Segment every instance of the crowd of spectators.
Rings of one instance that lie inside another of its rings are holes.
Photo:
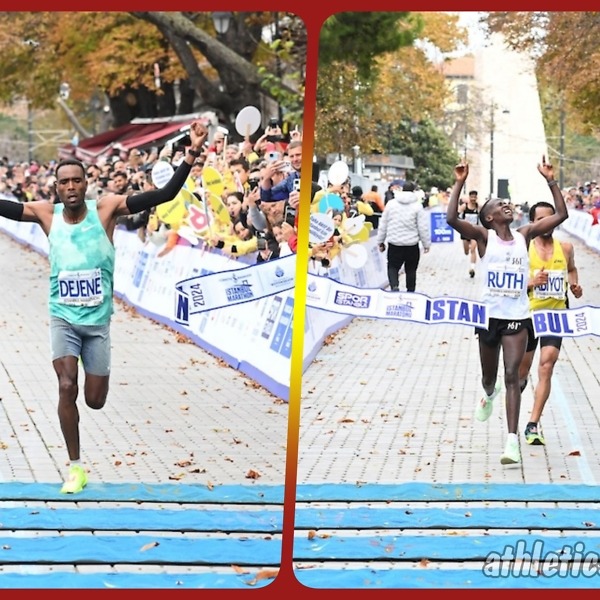
[[[195,242],[213,248],[233,258],[252,254],[258,263],[296,252],[302,154],[302,133],[296,128],[285,138],[278,123],[271,122],[256,141],[229,142],[226,129],[218,128],[191,169],[190,176],[194,194],[214,215],[208,220],[212,224],[201,232],[194,232]],[[186,137],[171,143],[147,148],[113,149],[112,153],[86,163],[87,198],[99,198],[107,192],[130,194],[153,188],[153,167],[160,161],[165,161],[176,167],[186,154]],[[393,191],[402,182],[392,182],[383,195],[374,184],[366,193],[348,179],[342,185],[328,183],[324,189],[312,181],[310,211],[316,212],[324,195],[334,194],[342,198],[343,208],[328,211],[335,223],[334,233],[327,242],[311,245],[309,255],[327,266],[344,245],[356,242],[344,229],[345,220],[362,215],[369,230],[377,229],[379,215]],[[54,190],[56,160],[14,162],[6,156],[0,158],[0,194],[24,202],[35,200],[56,201]],[[179,226],[187,223],[163,223],[155,210],[121,219],[120,224],[130,230],[136,230],[143,241],[163,244],[161,256],[171,250],[183,236],[178,234]],[[581,185],[572,186],[563,190],[569,208],[591,212],[595,225],[600,220],[600,188],[594,179]],[[204,188],[202,175],[207,166],[219,171],[223,191],[218,198],[208,198],[210,192]],[[444,193],[433,189],[423,195],[423,205],[445,205]],[[216,212],[221,212],[223,218],[216,218]]]
[[[228,143],[227,133],[221,129],[217,130],[193,165],[190,175],[193,192],[211,214],[209,226],[200,231],[193,231],[196,241],[234,258],[254,253],[258,263],[292,253],[297,223],[286,224],[283,217],[287,204],[297,204],[298,197],[283,192],[273,199],[267,197],[276,183],[300,176],[289,155],[297,147],[301,162],[301,133],[295,129],[290,140],[285,141],[279,124],[271,124],[255,142]],[[128,193],[152,184],[152,170],[157,161],[167,161],[175,168],[183,158],[186,151],[186,141],[184,137],[175,144],[168,144],[151,152],[132,150],[125,161],[123,156],[113,161],[113,175],[108,185],[130,186],[122,191]],[[187,223],[162,223],[155,211],[147,215],[130,217],[122,221],[125,226],[139,231],[143,240],[165,241],[162,256],[178,242],[181,224],[189,228]],[[222,192],[216,198],[214,189],[204,184],[203,173],[208,166],[220,175]],[[279,160],[272,160],[273,153],[277,153]],[[162,231],[164,236],[156,236],[156,231]],[[101,190],[105,184],[101,180]]]
[[[302,133],[297,127],[284,137],[280,124],[272,121],[256,141],[230,142],[225,128],[217,129],[192,167],[186,187],[209,214],[209,226],[200,231],[194,231],[194,242],[213,248],[233,258],[253,254],[258,263],[296,252],[299,192],[293,180],[299,180],[302,157]],[[168,162],[174,169],[183,159],[190,140],[186,136],[161,147],[122,149],[116,148],[92,161],[85,161],[88,199],[96,199],[108,192],[131,194],[154,187],[153,168],[160,161]],[[0,194],[25,202],[33,200],[57,201],[54,191],[56,159],[41,164],[34,160],[30,162],[11,162],[7,156],[0,159]],[[119,219],[119,224],[130,230],[135,230],[144,242],[162,244],[161,255],[171,250],[183,236],[178,235],[180,227],[190,230],[189,223],[164,223],[154,210]],[[207,166],[217,170],[220,176],[222,193],[217,195],[203,183],[203,172]]]
[[[564,191],[565,195],[565,200],[569,208],[584,210],[591,213],[594,208],[600,208],[600,187],[596,180],[585,181],[585,184],[570,187]]]

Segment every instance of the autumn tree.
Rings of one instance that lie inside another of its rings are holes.
[[[68,82],[70,90],[69,104],[78,112],[82,112],[96,91],[107,96],[116,126],[137,117],[153,117],[207,110],[214,110],[226,124],[232,124],[241,107],[251,104],[263,108],[268,101],[282,104],[286,113],[297,120],[302,113],[305,34],[303,22],[289,13],[232,13],[228,31],[218,35],[214,30],[210,13],[156,12],[117,13],[61,12],[31,13],[5,12],[0,15],[0,76],[3,82],[0,100],[8,104],[16,97],[26,97],[35,108],[54,107],[61,83]],[[277,22],[278,39],[267,40],[263,34]]]
[[[430,131],[435,123],[442,120],[449,92],[443,73],[434,59],[454,50],[466,39],[466,33],[457,25],[458,17],[447,13],[406,13],[352,13],[343,20],[337,15],[328,19],[324,27],[320,45],[316,121],[316,147],[320,154],[334,153],[350,155],[352,146],[359,145],[364,153],[381,152],[426,156],[430,150],[426,147],[415,149],[413,143],[409,149],[401,144],[407,127],[424,122],[423,131]],[[450,162],[455,161],[456,155],[448,145],[443,145],[444,151],[450,151]],[[436,180],[437,175],[425,179]],[[430,136],[421,136],[424,142]]]
[[[410,178],[418,183],[420,187],[426,191],[433,187],[444,190],[452,186],[454,168],[460,158],[457,152],[453,147],[450,140],[443,130],[435,123],[428,119],[424,119],[418,124],[403,121],[397,124],[394,130],[394,146],[401,149],[403,155],[412,157],[415,167],[410,173]]]
[[[401,47],[411,45],[420,29],[421,23],[409,21],[409,12],[374,12],[370,13],[354,12],[347,12],[334,15],[326,20],[321,30],[319,44],[319,68],[336,63],[352,64],[355,68],[359,79],[364,83],[371,81],[377,76],[378,66],[376,59],[379,55],[396,50]]]

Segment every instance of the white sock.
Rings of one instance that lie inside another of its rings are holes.
[[[509,433],[507,437],[508,441],[510,441],[514,443],[516,443],[518,442],[518,438],[517,434],[513,433]]]
[[[70,462],[70,466],[74,466],[77,465],[82,466],[81,459],[76,459],[78,460],[71,460]]]

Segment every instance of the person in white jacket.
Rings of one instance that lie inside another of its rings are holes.
[[[380,252],[385,252],[387,242],[387,271],[389,284],[392,291],[399,291],[399,277],[400,271],[404,266],[407,292],[414,292],[416,288],[416,276],[421,253],[419,243],[423,246],[423,253],[429,252],[431,245],[431,238],[427,214],[418,196],[415,192],[415,184],[411,182],[406,182],[401,191],[395,191],[394,196],[386,205],[380,219],[377,231],[377,239]]]

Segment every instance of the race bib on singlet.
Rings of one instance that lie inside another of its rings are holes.
[[[464,220],[474,225],[478,225],[478,214],[476,213],[465,213],[464,218]]]
[[[103,301],[104,295],[102,286],[101,271],[98,267],[97,269],[74,271],[61,271],[58,276],[59,294],[59,302],[71,306],[87,306],[91,307],[100,305]]]
[[[523,290],[527,285],[527,275],[524,269],[520,268],[507,270],[498,269],[496,265],[487,272],[487,276],[486,285],[488,293],[492,296],[501,296],[505,297],[518,298],[521,294]]]
[[[565,274],[563,270],[548,270],[548,280],[546,284],[533,287],[533,298],[538,299],[546,299],[550,298],[557,299],[564,299],[566,286],[565,278]]]

